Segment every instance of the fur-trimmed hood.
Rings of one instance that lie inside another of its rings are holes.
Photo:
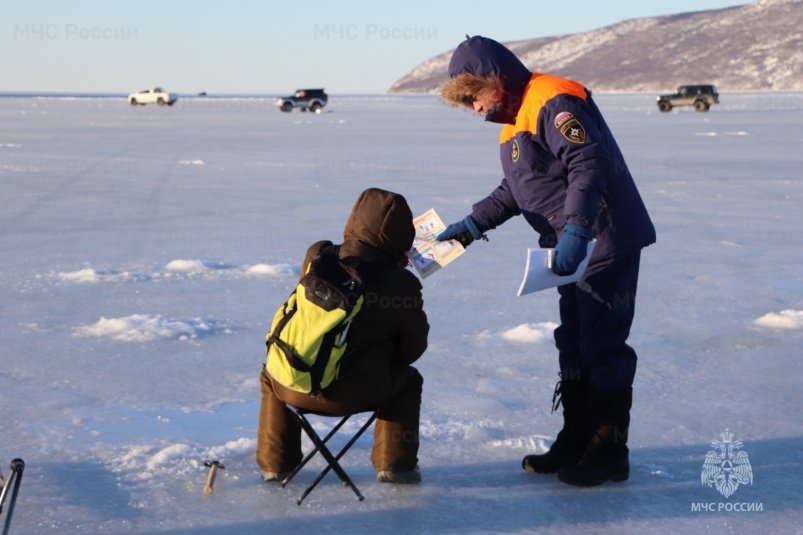
[[[445,82],[441,85],[440,90],[441,97],[450,104],[471,107],[473,98],[481,98],[490,101],[496,100],[497,93],[504,93],[504,88],[501,79],[497,77],[489,77],[465,72],[459,74]]]
[[[502,89],[502,101],[486,115],[486,120],[494,122],[514,124],[525,88],[532,74],[516,56],[503,45],[492,39],[480,36],[468,37],[455,50],[449,63],[448,72],[451,79],[441,85],[440,92],[443,99],[455,105],[470,105],[472,97],[490,97],[495,91]]]

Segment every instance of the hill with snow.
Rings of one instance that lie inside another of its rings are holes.
[[[618,92],[667,90],[685,83],[714,83],[722,90],[803,90],[803,0],[759,0],[752,4],[721,9],[626,20],[619,23],[583,33],[530,39],[505,43],[533,72],[548,72],[579,80],[596,91]],[[393,84],[389,93],[433,92],[446,78],[448,64],[453,49],[424,62]]]

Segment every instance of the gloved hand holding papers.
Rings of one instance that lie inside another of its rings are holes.
[[[527,248],[527,259],[524,276],[517,293],[517,297],[523,295],[546,289],[576,282],[581,278],[590,260],[596,241],[592,240],[588,244],[588,248],[586,256],[573,274],[566,276],[560,276],[553,273],[551,267],[551,260],[555,249]]]
[[[440,242],[436,237],[447,228],[433,208],[414,218],[413,223],[416,233],[412,248],[407,254],[410,262],[422,278],[427,277],[465,252],[465,248],[458,240],[452,239]]]

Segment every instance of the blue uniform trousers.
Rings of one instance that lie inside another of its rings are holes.
[[[618,390],[631,387],[635,376],[637,354],[626,342],[629,335],[634,315],[640,256],[640,251],[632,254],[607,260],[597,265],[591,265],[583,278],[575,284],[558,287],[561,325],[554,332],[556,346],[558,350],[562,380],[582,380],[590,383],[592,388],[600,390]]]

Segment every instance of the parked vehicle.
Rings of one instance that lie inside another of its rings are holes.
[[[328,96],[322,88],[320,89],[299,89],[293,95],[276,99],[274,104],[283,112],[289,112],[298,107],[301,111],[308,111],[316,113],[320,113],[326,105],[328,101]]]
[[[661,95],[656,98],[658,107],[661,112],[669,112],[673,107],[682,106],[693,106],[697,112],[703,112],[708,111],[711,105],[719,103],[718,93],[715,85],[683,85],[678,87],[676,93],[673,94]]]
[[[157,104],[161,106],[166,105],[171,106],[178,100],[178,96],[174,93],[168,92],[159,87],[152,88],[146,89],[128,95],[128,100],[131,105]]]

